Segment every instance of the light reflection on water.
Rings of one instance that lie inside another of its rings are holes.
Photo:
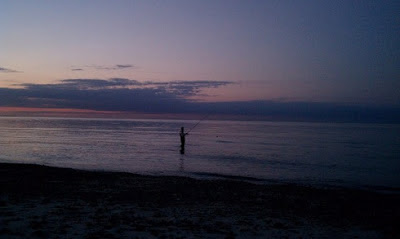
[[[64,119],[60,118],[31,118],[5,117],[0,119],[0,162],[20,162],[88,169],[122,171],[150,174],[193,175],[199,172],[252,177],[285,181],[294,181],[308,183],[324,183],[354,185],[366,185],[400,187],[400,125],[346,124],[227,121],[203,121],[187,136],[186,155],[179,155],[179,130],[182,125],[188,130],[195,125],[198,121],[157,120]]]

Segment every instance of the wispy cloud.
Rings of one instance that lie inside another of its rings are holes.
[[[1,67],[0,68],[0,72],[7,73],[18,73],[22,71],[19,71],[7,68]]]
[[[185,97],[197,95],[201,92],[202,89],[211,88],[215,88],[231,84],[234,84],[234,82],[228,81],[174,81],[170,82],[146,82],[146,84],[162,87],[167,91],[179,96]]]
[[[120,69],[128,68],[132,68],[135,66],[128,64],[117,64],[116,67]]]
[[[141,83],[135,80],[131,80],[123,78],[112,78],[107,80],[101,79],[66,79],[61,81],[61,83],[52,85],[55,87],[81,89],[96,90],[101,89],[122,88],[127,88],[131,86],[139,86],[142,84]]]
[[[72,71],[83,71],[86,69],[104,70],[121,70],[131,68],[136,68],[134,65],[130,64],[118,64],[114,65],[91,65],[77,66],[73,66],[71,70]]]

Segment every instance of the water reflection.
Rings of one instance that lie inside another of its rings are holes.
[[[178,173],[203,172],[277,179],[321,181],[337,181],[351,183],[361,183],[400,186],[400,162],[397,157],[400,153],[400,125],[335,124],[260,122],[205,121],[198,125],[186,139],[185,154],[179,155],[179,131],[182,125],[189,130],[198,121],[152,120],[119,120],[40,118],[19,118],[0,118],[0,161],[30,162],[51,165],[81,168],[125,171],[143,173]]]

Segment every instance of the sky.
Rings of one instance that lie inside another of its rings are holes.
[[[84,109],[88,110],[156,113],[202,114],[212,112],[218,114],[258,116],[280,119],[361,119],[380,118],[400,120],[400,1],[327,1],[323,0],[293,1],[215,1],[132,1],[73,1],[14,1],[2,0],[0,10],[0,107],[16,108]]]

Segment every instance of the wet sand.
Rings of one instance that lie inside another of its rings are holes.
[[[162,176],[145,176],[126,173],[96,172],[21,164],[0,164],[0,238],[400,238],[400,230],[397,226],[400,219],[400,194],[384,193],[342,188],[317,188],[292,184],[261,185],[237,180],[198,180],[184,177]]]

